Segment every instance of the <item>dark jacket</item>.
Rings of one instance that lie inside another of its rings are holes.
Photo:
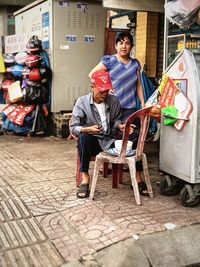
[[[94,104],[93,97],[93,93],[80,97],[76,102],[72,114],[72,118],[70,122],[70,130],[74,135],[78,136],[81,132],[81,128],[90,126],[95,125],[101,125],[101,119],[97,109]],[[115,140],[115,134],[118,126],[121,122],[120,117],[121,119],[121,108],[120,104],[118,100],[114,95],[108,94],[105,101],[106,109],[106,115],[108,128],[107,131],[100,134],[95,135],[98,139],[100,145],[103,150],[107,150],[110,146]]]

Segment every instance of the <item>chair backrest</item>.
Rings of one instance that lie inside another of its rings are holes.
[[[149,107],[141,109],[135,112],[131,115],[128,118],[125,123],[125,128],[123,134],[122,145],[121,150],[119,156],[121,158],[125,158],[126,156],[126,151],[128,140],[131,122],[136,118],[139,118],[140,120],[140,129],[139,136],[137,144],[136,153],[136,159],[138,160],[141,158],[144,148],[145,141],[148,130],[150,118],[150,114],[151,112],[152,106],[149,106]]]

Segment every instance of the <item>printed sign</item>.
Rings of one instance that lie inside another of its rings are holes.
[[[88,4],[80,2],[78,2],[77,5],[77,9],[81,9],[82,11],[86,12],[86,11],[88,8]]]
[[[184,95],[174,82],[168,75],[164,75],[161,83],[159,89],[160,94],[159,103],[161,107],[161,108],[169,106],[174,106],[176,107],[178,111],[178,115],[177,117],[179,118],[174,125],[175,128],[179,131],[181,131],[185,125],[189,116],[191,113],[193,108],[191,103],[188,98]]]
[[[59,0],[58,5],[61,7],[68,7],[69,9],[70,5],[70,1],[66,0]]]
[[[34,35],[38,36],[39,39],[42,39],[42,20],[41,13],[37,12],[36,12],[32,14],[34,15],[30,18],[30,20],[31,34]]]
[[[89,35],[85,35],[84,38],[85,42],[92,43],[95,41],[95,36]]]
[[[67,50],[69,49],[69,45],[60,45],[60,49]]]
[[[15,35],[11,35],[5,36],[5,53],[16,53],[21,51],[25,51],[26,49],[26,45],[28,41],[27,34],[17,34]]]
[[[184,118],[182,119],[184,120],[178,119],[174,125],[174,126],[177,130],[181,131],[185,125],[187,121],[185,120],[184,119],[188,119],[190,114],[191,114],[193,108],[191,103],[187,97],[181,92],[179,92],[175,97],[174,102],[174,106],[177,108],[178,112],[178,118]]]
[[[75,35],[66,35],[66,41],[69,42],[76,42],[77,36]]]
[[[43,28],[49,26],[49,12],[46,12],[42,14],[42,26]]]
[[[46,12],[42,14],[42,44],[44,49],[48,49],[49,47],[49,12]]]
[[[168,74],[169,76],[175,78],[173,77],[178,77],[182,78],[187,69],[187,65],[185,59],[182,57],[181,57],[174,63],[173,68],[171,68],[168,72]]]
[[[181,91],[186,97],[187,95],[187,79],[173,79],[173,80],[175,84]]]
[[[24,105],[20,104],[22,105],[7,105],[2,111],[9,119],[12,122],[19,125],[23,125],[24,119],[28,113],[29,114],[34,108],[34,105]]]
[[[168,106],[172,106],[174,104],[174,100],[175,94],[179,92],[180,91],[175,85],[172,79],[171,79],[166,75],[164,75],[161,83],[159,87],[159,91],[161,95],[160,94],[159,104],[162,108]]]

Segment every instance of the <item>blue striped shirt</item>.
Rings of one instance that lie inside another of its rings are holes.
[[[118,59],[115,55],[106,55],[102,57],[101,61],[106,68],[110,75],[113,88],[116,90],[116,96],[120,102],[122,108],[129,109],[135,108],[136,106],[136,90],[138,77],[137,76],[137,72],[140,71],[140,63],[135,59],[130,58],[129,64],[125,64]]]

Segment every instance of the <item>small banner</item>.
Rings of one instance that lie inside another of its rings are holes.
[[[23,125],[24,119],[28,113],[29,114],[34,108],[34,105],[24,105],[20,104],[22,105],[7,105],[2,111],[8,118],[11,122],[12,122],[19,125]]]
[[[159,87],[160,96],[159,100],[159,104],[161,107],[162,108],[168,106],[172,106],[174,103],[174,99],[176,94],[180,92],[179,88],[176,86],[173,80],[168,77],[170,76],[164,75],[162,79],[161,83]]]
[[[193,108],[192,104],[188,98],[184,95],[174,82],[169,76],[165,74],[159,87],[160,98],[159,99],[159,105],[163,108],[167,107],[168,106],[174,106],[177,108],[178,112],[177,118],[179,118],[174,125],[174,126],[177,130],[181,131],[185,125],[191,113]]]

